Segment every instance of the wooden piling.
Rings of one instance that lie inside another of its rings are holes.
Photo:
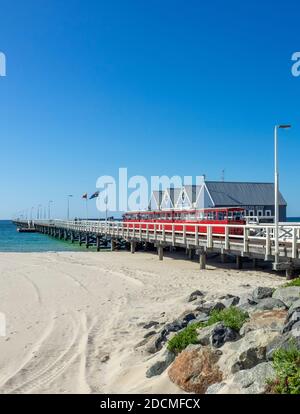
[[[159,259],[160,260],[162,261],[163,259],[163,255],[164,251],[163,250],[163,246],[161,245],[159,245],[157,249],[158,249],[158,253]]]
[[[199,258],[200,270],[205,270],[206,268],[206,253],[204,249],[200,249],[199,254]]]

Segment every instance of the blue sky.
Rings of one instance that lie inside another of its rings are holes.
[[[84,209],[81,194],[94,192],[97,177],[103,175],[117,176],[119,167],[127,167],[130,175],[205,175],[210,179],[220,179],[222,169],[226,169],[225,178],[232,181],[273,181],[273,128],[276,123],[287,122],[294,124],[291,131],[280,133],[281,189],[289,203],[289,215],[300,215],[300,199],[298,179],[298,164],[300,149],[300,118],[299,113],[300,79],[291,75],[291,55],[300,50],[299,25],[300,4],[296,1],[230,1],[164,0],[140,1],[136,0],[86,1],[12,1],[1,0],[0,49],[7,56],[7,77],[0,77],[0,134],[1,144],[0,185],[1,193],[0,218],[9,218],[16,211],[53,200],[55,215],[62,217],[66,215],[66,194],[75,194],[71,206],[71,215],[84,215]],[[96,216],[95,203],[90,202],[91,215]]]

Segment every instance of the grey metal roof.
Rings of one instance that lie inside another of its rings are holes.
[[[256,205],[263,206],[274,205],[274,183],[258,183],[236,182],[228,182],[206,181],[207,188],[214,202],[215,206],[237,206]],[[281,193],[278,201],[281,206],[286,206],[287,204]]]

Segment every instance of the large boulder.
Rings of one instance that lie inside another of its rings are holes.
[[[275,290],[272,297],[276,299],[278,299],[282,301],[288,308],[292,306],[293,303],[300,299],[300,287],[282,287],[284,288],[279,288]]]
[[[270,311],[262,311],[256,312],[250,315],[250,319],[243,326],[240,331],[240,335],[243,336],[248,333],[259,329],[263,329],[277,332],[281,332],[284,326],[286,319],[287,315],[287,311],[283,309],[275,309]]]
[[[204,347],[195,345],[197,346],[190,346],[177,357],[168,372],[168,374],[171,380],[182,389],[187,392],[199,394],[204,394],[209,386],[216,383],[221,382],[223,378],[222,373],[218,367],[218,363],[220,352],[212,350],[208,347]]]
[[[253,292],[252,296],[253,296],[254,301],[257,301],[265,298],[272,297],[274,290],[273,288],[263,287],[257,287]]]
[[[206,393],[209,394],[265,394],[267,386],[267,381],[275,379],[275,372],[273,368],[271,363],[266,362],[255,366],[254,368],[247,370],[240,371],[233,376],[224,383],[216,384],[209,387]]]
[[[175,358],[175,354],[167,350],[166,350],[162,356],[148,369],[146,373],[146,377],[149,378],[160,375],[165,371],[174,360]]]
[[[273,332],[267,329],[260,329],[258,330],[249,332],[241,339],[235,342],[227,342],[222,349],[222,356],[220,357],[219,364],[221,370],[225,376],[228,376],[242,370],[250,369],[261,363],[266,361],[266,351],[268,344],[272,342],[279,335],[278,332]]]
[[[281,300],[273,298],[265,298],[263,299],[258,301],[257,305],[255,306],[256,310],[260,310],[264,311],[265,310],[282,309],[286,309],[286,306]]]

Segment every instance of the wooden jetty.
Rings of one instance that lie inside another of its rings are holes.
[[[175,224],[152,223],[146,222],[129,223],[117,221],[90,221],[39,220],[32,222],[33,228],[38,232],[62,239],[85,244],[87,248],[94,244],[98,251],[103,247],[113,250],[126,247],[133,253],[140,248],[157,250],[159,259],[163,261],[164,249],[185,248],[191,260],[197,254],[201,270],[206,268],[206,253],[213,252],[220,254],[224,261],[227,255],[235,255],[237,268],[242,268],[244,257],[251,258],[255,264],[257,259],[262,259],[273,263],[273,269],[277,271],[285,270],[288,279],[292,278],[296,270],[300,268],[300,223],[279,223],[279,262],[275,263],[275,224],[253,224],[243,225],[243,235],[233,234],[231,230],[240,226],[228,225],[206,224],[207,228],[205,233],[201,232],[201,224],[193,225],[196,230],[192,232],[188,231],[188,225],[183,224],[183,230],[179,232],[175,229]],[[28,221],[13,221],[20,228],[28,227]],[[225,233],[221,234],[215,231],[218,226],[225,227]]]

